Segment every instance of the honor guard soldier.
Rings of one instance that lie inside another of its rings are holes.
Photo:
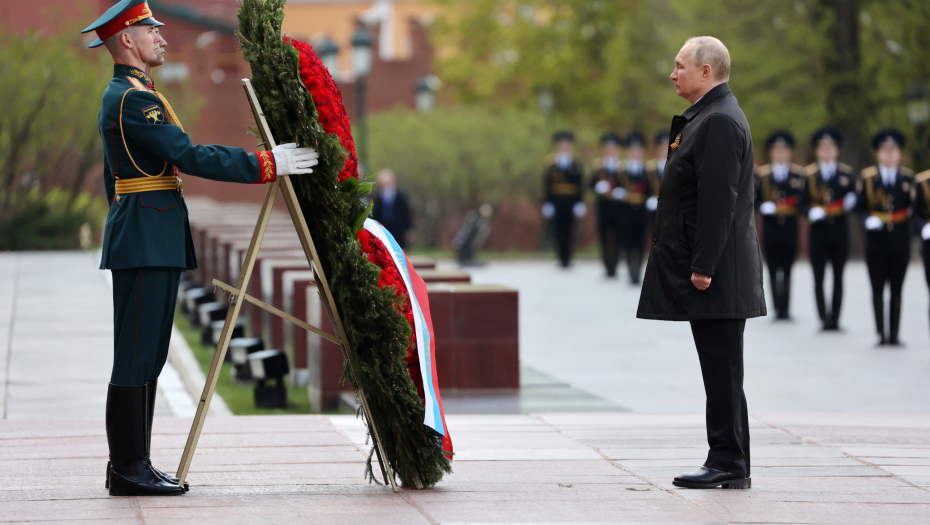
[[[652,235],[652,230],[655,220],[655,216],[658,203],[658,197],[662,179],[669,151],[669,132],[659,132],[655,137],[655,159],[646,162],[646,169],[648,176],[650,191],[652,196],[646,201],[647,215],[647,222],[649,231],[647,235],[647,239],[651,239]]]
[[[814,277],[815,295],[818,312],[825,331],[839,331],[839,319],[843,295],[843,274],[849,251],[847,213],[855,209],[857,202],[855,187],[855,177],[852,167],[838,162],[839,148],[843,142],[840,130],[834,126],[824,126],[812,136],[812,146],[815,150],[818,161],[807,167],[810,208],[808,214],[810,225],[809,250]],[[824,277],[827,261],[832,265],[833,282],[831,306],[828,311],[824,290]]]
[[[910,256],[910,216],[915,184],[913,173],[900,165],[901,149],[905,143],[904,135],[894,127],[880,131],[872,138],[872,145],[876,152],[878,164],[862,171],[862,177],[858,184],[858,199],[865,216],[864,226],[866,231],[866,261],[872,288],[872,298],[877,332],[879,336],[878,345],[902,346],[898,337],[902,303],[902,290]],[[891,291],[889,308],[888,331],[885,330],[884,303],[884,291],[886,282],[890,284]]]
[[[646,167],[648,175],[651,194],[656,197],[659,195],[659,191],[666,164],[669,151],[669,132],[660,132],[655,137],[655,154],[656,158],[646,163]],[[653,214],[657,205],[657,199],[654,206],[651,206]]]
[[[193,145],[165,97],[157,91],[149,71],[163,63],[167,43],[148,5],[142,0],[122,0],[82,32],[96,31],[97,38],[89,47],[105,46],[114,59],[114,75],[103,95],[97,124],[104,148],[103,181],[110,204],[102,248],[101,268],[112,271],[114,311],[114,360],[108,392],[105,420],[110,462],[107,467],[107,485],[110,495],[180,495],[188,488],[177,485],[179,480],[153,467],[150,458],[151,431],[158,378],[166,359],[181,271],[197,268],[179,172],[214,180],[244,183],[268,183],[278,175],[309,173],[317,161],[315,151],[290,144],[279,146],[270,152],[249,153],[236,147]]]
[[[791,271],[798,252],[798,215],[806,201],[807,191],[807,177],[803,167],[791,163],[794,141],[793,137],[788,131],[777,131],[772,134],[767,141],[770,163],[759,167],[756,171],[756,201],[759,211],[763,216],[763,236],[766,260],[769,270],[777,320],[790,320],[789,314]]]
[[[915,214],[920,225],[920,233],[922,241],[921,253],[924,265],[925,273],[925,278],[930,288],[930,170],[919,173],[915,177],[916,188],[915,203]]]
[[[619,175],[621,166],[620,151],[622,143],[621,137],[615,133],[609,131],[600,140],[602,156],[594,161],[592,177],[592,187],[597,195],[598,226],[602,257],[607,277],[615,278],[619,255],[619,248],[623,241],[622,220],[621,213],[626,190],[620,186]]]
[[[626,140],[628,159],[619,175],[620,186],[626,191],[623,210],[624,228],[626,235],[626,254],[630,277],[630,283],[635,285],[639,283],[645,239],[645,234],[648,210],[647,205],[655,202],[652,193],[644,161],[645,151],[645,138],[641,133],[633,131]]]
[[[544,177],[544,187],[545,199],[542,209],[543,216],[552,221],[560,265],[564,268],[570,267],[573,245],[574,222],[585,215],[587,210],[582,198],[583,167],[574,157],[574,135],[568,131],[557,132],[553,137],[556,152],[548,157]]]

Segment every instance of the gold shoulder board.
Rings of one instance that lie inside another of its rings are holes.
[[[756,168],[756,174],[761,177],[770,175],[772,173],[772,169],[771,164],[766,164]]]
[[[920,183],[925,181],[930,180],[930,170],[928,170],[920,173],[915,176],[915,182]]]
[[[861,175],[863,178],[867,178],[876,176],[879,172],[877,166],[871,166],[862,170]]]

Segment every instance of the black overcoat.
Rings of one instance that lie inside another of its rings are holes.
[[[681,115],[673,118],[668,159],[660,187],[653,241],[643,284],[637,318],[683,321],[713,319],[745,319],[767,315],[763,287],[762,259],[755,224],[753,148],[749,124],[728,85],[724,83],[714,88]],[[705,291],[697,290],[690,281],[692,272],[712,276],[711,286]]]

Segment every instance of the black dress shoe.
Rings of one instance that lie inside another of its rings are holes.
[[[679,487],[705,489],[709,489],[719,487],[726,489],[746,489],[751,488],[751,478],[739,474],[731,473],[704,466],[694,472],[675,477],[673,481],[673,485]]]

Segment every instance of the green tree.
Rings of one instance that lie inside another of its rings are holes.
[[[733,64],[731,85],[749,119],[757,140],[778,128],[790,129],[803,139],[825,122],[836,122],[848,137],[847,160],[859,166],[871,160],[866,139],[879,127],[893,124],[909,131],[903,102],[910,85],[930,82],[930,4],[914,0],[773,0],[751,3],[744,0],[672,0],[662,3],[639,0],[477,0],[469,2],[439,1],[445,7],[434,38],[441,53],[436,66],[457,102],[533,108],[541,91],[554,95],[555,111],[571,120],[588,122],[606,128],[651,130],[667,127],[671,116],[684,110],[687,103],[676,98],[668,77],[677,51],[688,37],[705,34],[716,36],[728,44]]]

